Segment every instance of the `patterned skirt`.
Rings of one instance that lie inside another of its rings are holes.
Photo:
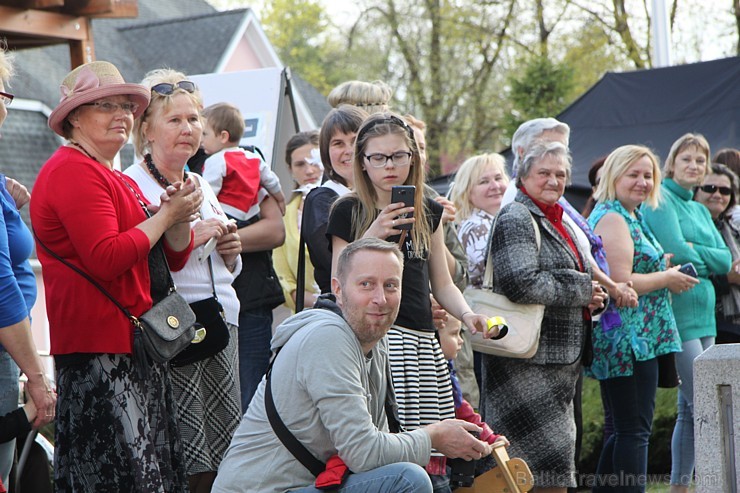
[[[179,423],[185,466],[188,475],[217,470],[241,418],[241,407],[237,352],[238,344],[237,327],[228,323],[231,336],[227,347],[216,355],[188,365],[171,368],[171,376],[180,419]]]
[[[153,363],[147,380],[139,378],[130,355],[118,354],[93,355],[86,363],[62,367],[57,370],[57,416],[55,432],[54,470],[55,492],[119,491],[149,493],[154,492],[161,493],[188,492],[188,486],[182,457],[178,427],[178,417],[167,367]]]
[[[575,425],[573,411],[573,400],[576,382],[581,370],[580,361],[571,365],[537,365],[521,359],[504,358],[483,354],[482,406],[486,423],[497,433],[505,435],[511,444],[508,450],[509,456],[522,458],[527,462],[534,476],[536,487],[575,487]]]
[[[394,325],[387,334],[391,375],[399,409],[399,418],[402,425],[410,431],[444,419],[455,418],[450,375],[448,367],[435,333],[413,330]]]

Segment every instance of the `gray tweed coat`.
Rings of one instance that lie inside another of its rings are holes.
[[[494,291],[506,296],[513,302],[525,304],[542,304],[546,307],[543,320],[538,352],[528,361],[537,364],[572,364],[580,358],[584,344],[586,331],[590,324],[583,320],[583,309],[592,299],[591,268],[567,223],[565,225],[578,249],[581,260],[588,272],[580,272],[577,258],[562,237],[528,196],[518,191],[515,201],[503,207],[497,216],[495,229],[491,238],[492,257],[494,264]],[[535,235],[530,217],[531,212],[541,231],[541,247],[538,255]]]

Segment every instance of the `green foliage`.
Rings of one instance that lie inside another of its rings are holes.
[[[275,48],[282,62],[323,93],[327,94],[336,83],[345,75],[335,62],[342,59],[342,50],[324,8],[319,0],[272,0],[264,6],[261,22],[270,41]]]
[[[599,25],[595,23],[584,27],[578,37],[570,38],[564,41],[565,53],[562,62],[573,69],[573,85],[568,99],[574,99],[585,92],[592,86],[608,71],[631,70],[632,64],[617,47],[615,47],[608,35]]]
[[[574,85],[574,70],[566,64],[554,62],[547,57],[539,56],[533,56],[522,69],[516,72],[523,75],[512,75],[509,79],[511,90],[509,94],[509,99],[512,106],[511,112],[505,117],[504,126],[508,135],[512,135],[518,126],[525,121],[535,118],[551,116],[555,116],[567,106],[571,100],[572,89]]]

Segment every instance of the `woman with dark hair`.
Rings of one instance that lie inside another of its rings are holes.
[[[588,173],[588,179],[591,186],[591,193],[582,212],[583,217],[588,218],[596,204],[596,201],[594,195],[599,184],[602,173],[602,170],[606,159],[606,155],[593,162]]]
[[[367,113],[358,107],[344,104],[330,111],[323,122],[319,137],[320,156],[324,167],[325,180],[323,184],[309,193],[305,200],[302,223],[303,234],[314,270],[314,277],[321,293],[331,293],[331,272],[332,258],[326,233],[330,210],[333,204],[338,198],[347,194],[352,190],[354,181],[352,168],[353,148],[357,132],[363,120],[367,117]]]
[[[664,199],[656,209],[643,210],[645,220],[665,251],[673,254],[672,263],[677,264],[693,263],[700,283],[688,291],[672,294],[672,305],[682,344],[682,352],[676,353],[676,367],[681,380],[678,395],[678,416],[672,439],[672,450],[671,493],[686,493],[693,477],[694,461],[693,380],[693,360],[713,344],[716,333],[715,305],[716,299],[710,276],[728,274],[732,261],[731,255],[706,208],[692,200],[694,188],[702,184],[706,176],[712,172],[709,166],[711,153],[708,142],[702,135],[689,133],[682,136],[673,143],[665,162],[663,171],[665,177],[660,188]]]
[[[296,311],[296,299],[298,276],[298,265],[301,224],[306,195],[320,184],[323,171],[323,167],[319,153],[319,132],[314,130],[297,133],[286,144],[285,160],[292,177],[297,187],[287,205],[284,220],[286,236],[284,244],[273,251],[273,264],[280,281],[285,299],[285,305],[292,310]],[[315,302],[317,297],[320,292],[314,280],[314,269],[311,263],[306,249],[304,292],[304,306],[311,307]]]
[[[740,176],[740,150],[732,148],[723,148],[716,152],[712,160],[712,163],[722,164],[728,167],[736,175]],[[740,224],[740,206],[736,203],[723,214],[730,215],[733,221]]]
[[[705,205],[732,255],[733,267],[727,274],[717,274],[710,276],[715,289],[716,299],[715,309],[717,321],[717,330],[716,343],[740,343],[740,226],[731,216],[730,212],[737,204],[737,200],[739,181],[737,176],[727,165],[715,163],[711,165],[712,173],[706,176],[702,185],[694,191],[694,200]]]

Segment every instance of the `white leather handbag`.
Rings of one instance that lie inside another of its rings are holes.
[[[505,336],[499,339],[485,339],[481,332],[471,335],[471,341],[473,350],[488,354],[504,357],[525,359],[533,356],[538,350],[541,325],[545,310],[545,306],[540,304],[520,304],[512,302],[505,296],[492,291],[493,283],[493,264],[491,252],[489,250],[482,288],[467,287],[463,294],[470,307],[475,313],[484,315],[489,318],[499,316],[505,319],[508,330]],[[536,238],[538,253],[541,246],[541,234],[538,226],[530,213]],[[496,224],[495,219],[489,236],[492,237]]]

